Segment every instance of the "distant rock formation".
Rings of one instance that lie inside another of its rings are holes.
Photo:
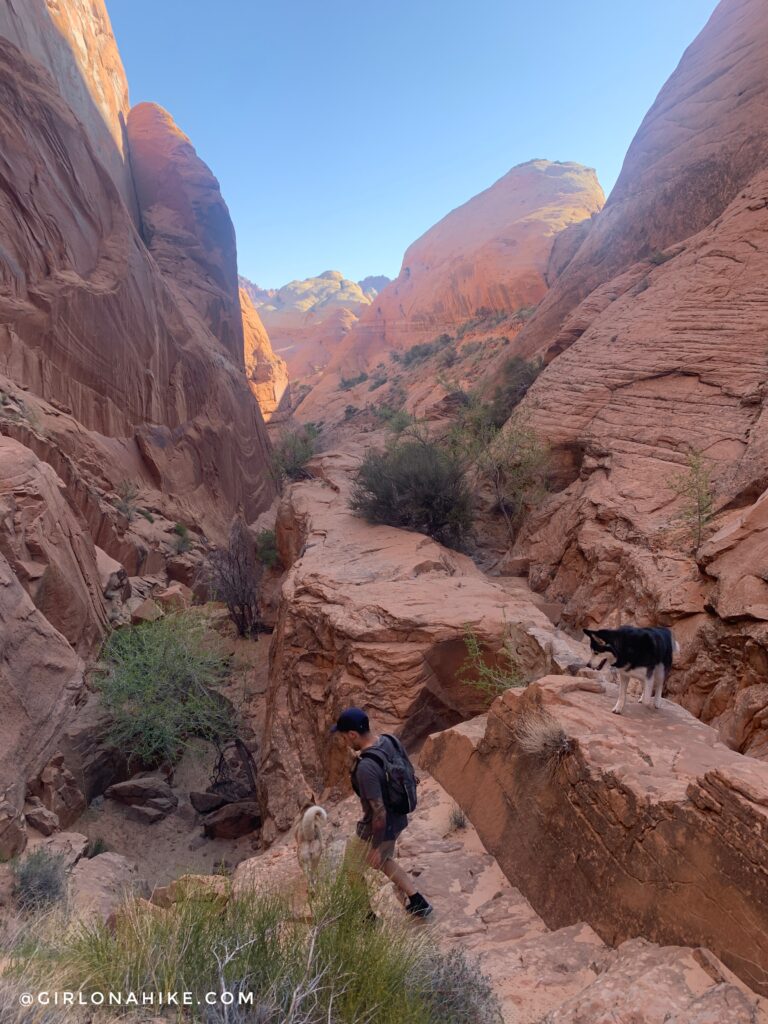
[[[357,282],[360,288],[366,296],[372,301],[374,297],[386,287],[392,280],[384,275],[375,275],[369,276]]]
[[[250,296],[269,335],[275,352],[285,360],[292,380],[312,375],[327,364],[343,339],[365,309],[370,306],[371,296],[365,293],[360,285],[343,277],[339,271],[326,271],[317,277],[291,282],[279,289],[264,290],[243,278],[240,279],[241,285]],[[382,280],[370,278],[366,281]]]
[[[284,360],[275,355],[268,335],[247,291],[240,287],[240,302],[243,323],[245,370],[251,389],[259,404],[263,416],[267,422],[276,418],[284,399],[288,398],[289,388],[288,370]]]
[[[604,196],[594,171],[577,164],[534,160],[513,168],[499,181],[447,215],[407,249],[399,277],[380,292],[347,342],[338,359],[375,362],[389,349],[399,349],[445,332],[451,334],[481,310],[509,312],[538,304],[547,292],[546,272],[553,242],[558,233],[600,211]]]

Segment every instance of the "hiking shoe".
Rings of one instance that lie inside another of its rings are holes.
[[[409,900],[405,907],[406,911],[413,916],[424,918],[428,917],[432,913],[433,909],[432,905],[426,900],[424,896],[417,892]]]

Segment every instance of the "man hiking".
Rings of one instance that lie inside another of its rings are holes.
[[[416,888],[412,879],[395,859],[395,842],[408,823],[407,815],[416,805],[416,778],[404,748],[396,738],[387,734],[379,736],[371,731],[367,714],[359,708],[351,707],[341,713],[331,731],[340,734],[346,744],[357,756],[351,777],[353,788],[360,799],[363,815],[356,828],[356,836],[349,839],[348,850],[352,859],[383,872],[407,898],[405,909],[415,917],[425,918],[433,911],[432,906]]]

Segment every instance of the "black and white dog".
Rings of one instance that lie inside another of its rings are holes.
[[[669,627],[657,627],[645,628],[630,626],[624,626],[617,629],[583,630],[589,639],[592,653],[588,665],[599,670],[608,665],[618,670],[620,690],[618,700],[612,711],[619,715],[624,711],[630,675],[643,680],[644,687],[639,702],[650,706],[652,693],[654,708],[660,708],[664,683],[671,668],[674,655],[680,651]]]

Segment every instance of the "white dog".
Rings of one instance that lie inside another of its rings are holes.
[[[295,837],[297,849],[297,858],[310,886],[316,883],[320,866],[327,843],[325,824],[327,820],[327,812],[320,805],[313,805],[305,810],[295,829]]]

